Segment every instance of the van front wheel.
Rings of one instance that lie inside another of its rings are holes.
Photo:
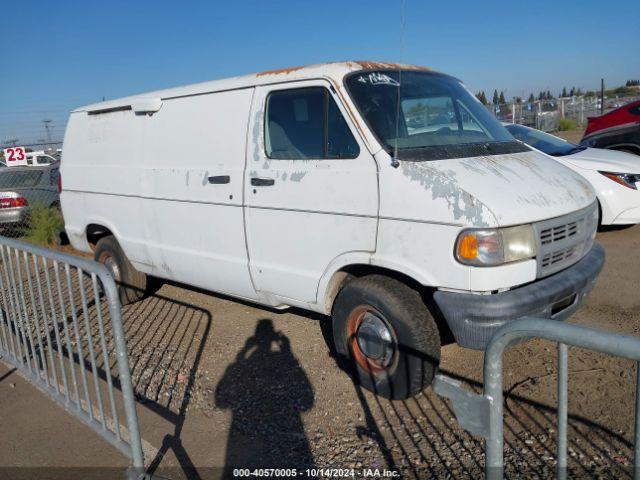
[[[385,398],[402,399],[415,395],[431,384],[440,360],[440,338],[437,326],[418,292],[399,281],[382,275],[370,275],[349,282],[338,295],[333,310],[333,333],[336,350],[351,362],[357,381],[365,388]]]
[[[127,258],[116,239],[112,236],[108,236],[99,240],[96,246],[94,254],[94,259],[105,266],[114,278],[117,286],[121,304],[126,305],[141,300],[144,296],[147,285],[147,275],[136,270]]]

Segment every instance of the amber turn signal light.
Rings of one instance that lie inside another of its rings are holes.
[[[468,233],[458,241],[458,257],[463,258],[469,260],[473,260],[477,258],[478,254],[478,240],[475,234],[471,233]]]

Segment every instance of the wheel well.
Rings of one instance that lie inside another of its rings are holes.
[[[334,301],[340,291],[348,282],[354,279],[373,274],[378,274],[387,276],[395,279],[405,284],[411,288],[419,292],[426,290],[426,288],[409,276],[397,271],[367,264],[356,264],[346,266],[342,268],[334,274],[327,287],[325,298],[325,311],[331,313]]]
[[[602,207],[599,198],[596,198],[598,211],[598,223],[597,227],[598,229],[601,227],[602,223]]]
[[[406,285],[419,293],[423,301],[432,315],[438,327],[440,333],[442,344],[446,345],[455,341],[452,333],[441,311],[433,299],[434,288],[424,286],[410,276],[397,271],[377,266],[366,264],[356,264],[344,267],[334,274],[328,285],[325,296],[325,312],[331,314],[335,300],[337,296],[347,283],[354,279],[373,274],[385,275],[398,281]]]
[[[97,244],[99,240],[105,237],[113,235],[113,233],[107,228],[101,225],[97,224],[89,224],[86,229],[86,235],[88,243],[93,247]]]

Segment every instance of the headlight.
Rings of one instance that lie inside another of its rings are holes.
[[[457,239],[455,252],[457,260],[462,264],[477,266],[492,266],[532,258],[536,255],[536,244],[533,228],[529,225],[495,229],[471,229],[461,232]]]
[[[599,171],[599,173],[619,184],[632,189],[637,190],[637,183],[640,182],[640,174],[621,173],[617,173],[604,171]]]

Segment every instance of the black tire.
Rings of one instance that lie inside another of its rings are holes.
[[[349,360],[357,381],[365,388],[383,397],[391,399],[405,399],[420,392],[431,384],[439,363],[441,346],[438,328],[419,293],[398,280],[381,275],[370,275],[349,282],[338,295],[333,308],[333,335],[337,353]],[[373,361],[364,354],[356,337],[363,319],[379,317],[388,328],[395,345],[384,343],[391,354],[384,356],[382,364]]]
[[[127,258],[116,239],[112,236],[108,236],[100,239],[96,246],[94,254],[94,259],[100,263],[104,264],[110,272],[114,278],[117,286],[121,304],[126,305],[140,300],[144,298],[147,285],[147,275],[136,270]]]

